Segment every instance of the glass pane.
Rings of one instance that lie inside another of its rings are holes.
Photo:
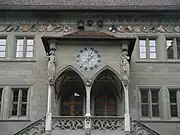
[[[156,58],[156,53],[150,53],[150,58]]]
[[[152,116],[154,117],[158,117],[159,115],[159,106],[157,105],[152,105]]]
[[[145,46],[146,46],[146,40],[139,40],[140,47]]]
[[[146,58],[146,53],[140,53],[140,58]]]
[[[158,91],[152,90],[151,93],[152,99],[152,103],[158,103]]]
[[[173,59],[174,58],[173,53],[173,40],[166,40],[167,52],[167,58],[169,59]]]
[[[22,93],[22,102],[27,102],[27,98],[28,90],[24,90],[23,88]]]
[[[0,57],[5,57],[5,52],[0,52]]]
[[[141,90],[141,103],[148,103],[148,90]]]
[[[2,99],[2,90],[4,89],[0,89],[0,103]]]
[[[177,103],[176,94],[177,91],[175,90],[171,90],[169,91],[170,97],[170,103]]]
[[[143,52],[145,53],[146,51],[146,47],[140,47],[140,53]]]
[[[26,52],[26,57],[33,57],[33,52]]]
[[[26,108],[27,104],[22,104],[21,109],[21,116],[26,116]]]
[[[13,90],[13,102],[18,102],[18,98],[19,90],[17,89],[18,90]]]
[[[27,46],[27,51],[33,51],[33,46]]]
[[[24,39],[17,39],[17,45],[24,45]]]
[[[143,104],[141,105],[141,109],[142,113],[141,111],[142,115],[142,116],[146,117],[150,116],[148,114],[148,104]]]
[[[17,104],[13,104],[12,111],[12,116],[17,116]]]
[[[34,43],[33,44],[34,40],[32,39],[27,39],[27,45],[33,45]]]
[[[7,47],[3,46],[0,46],[0,51],[5,51],[5,48]]]
[[[177,58],[180,59],[180,38],[177,38]]]
[[[16,52],[16,57],[23,57],[23,52]]]
[[[156,46],[156,40],[149,40],[149,46]]]
[[[156,47],[150,47],[150,52],[156,52]]]
[[[0,39],[0,47],[2,45],[6,45],[6,39]]]
[[[23,51],[23,46],[17,46],[17,51]]]
[[[173,117],[177,117],[178,116],[177,111],[177,105],[172,105],[170,106],[171,112],[171,116]]]

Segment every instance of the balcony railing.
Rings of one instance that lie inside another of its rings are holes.
[[[124,118],[122,117],[114,117],[108,116],[104,117],[100,116],[102,117],[97,116],[99,117],[92,117],[92,130],[95,131],[103,131],[101,130],[108,131],[122,131],[124,128]]]
[[[69,130],[77,130],[75,131],[80,130],[84,130],[85,126],[84,128],[84,119],[86,118],[82,117],[76,116],[71,117],[73,116],[56,116],[52,118],[52,130],[64,130],[62,131]]]
[[[106,134],[117,135],[117,133],[121,135],[124,135],[124,119],[123,117],[113,116],[93,116],[90,118],[91,122],[91,134]],[[65,134],[72,133],[72,130],[74,134],[79,133],[85,133],[85,120],[86,118],[82,116],[53,116],[52,119],[52,132],[56,132]],[[42,118],[34,122],[33,123],[14,134],[15,135],[44,135],[45,131],[45,117]],[[137,121],[133,120],[131,120],[131,130],[130,135],[159,135],[158,133],[149,128],[143,124]]]

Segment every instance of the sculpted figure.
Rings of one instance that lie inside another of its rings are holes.
[[[55,51],[53,50],[51,50],[49,54],[49,56],[47,56],[48,60],[48,79],[49,83],[52,83],[54,79],[55,73]]]
[[[121,62],[121,70],[122,76],[125,80],[129,78],[129,63],[130,57],[126,55],[128,55],[128,53],[127,49],[123,49],[122,51]]]

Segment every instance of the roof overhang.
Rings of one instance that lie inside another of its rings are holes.
[[[42,37],[42,40],[46,53],[49,53],[50,49],[49,45],[49,41],[52,40],[56,41],[59,46],[62,42],[66,41],[64,42],[69,42],[76,41],[77,43],[84,42],[89,42],[87,41],[96,42],[102,42],[100,41],[111,43],[108,45],[115,43],[119,45],[124,42],[127,41],[129,42],[128,47],[128,54],[130,57],[133,51],[136,39],[135,37],[122,37],[122,38],[110,35],[107,35],[103,33],[99,32],[82,32],[84,33],[78,32],[76,32],[68,35],[66,35],[62,37],[45,36]]]

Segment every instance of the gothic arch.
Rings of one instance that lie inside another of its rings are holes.
[[[108,65],[107,65],[103,67],[93,76],[92,83],[92,85],[99,74],[106,70],[108,70],[115,74],[119,81],[121,82],[122,80],[121,75],[114,69]]]
[[[57,95],[56,94],[56,99],[59,97],[60,91],[58,91],[56,90],[60,90],[64,83],[69,79],[68,76],[66,77],[63,76],[65,72],[71,71],[75,73],[76,73],[83,83],[83,84],[85,88],[85,84],[84,81],[85,81],[84,77],[74,66],[70,65],[67,66],[60,70],[60,71],[56,76],[55,80],[55,84],[56,88],[55,86],[56,91]]]
[[[98,116],[102,115],[100,114],[107,116],[115,116],[119,114],[119,111],[123,110],[119,108],[118,109],[119,104],[123,103],[123,102],[122,98],[124,97],[123,94],[123,87],[121,81],[121,79],[119,73],[109,66],[105,66],[98,71],[93,78],[92,82],[91,93],[91,98],[92,102],[93,102],[91,107],[93,111],[92,110],[93,115]],[[100,108],[99,109],[99,105],[104,106]],[[110,108],[115,108],[111,110]],[[108,105],[111,104],[111,107]]]
[[[83,81],[84,83],[85,81],[84,76],[82,75],[78,69],[71,65],[69,65],[65,67],[58,72],[55,78],[55,81],[53,82],[56,82],[59,76],[64,72],[68,70],[72,70],[78,74],[81,78]]]

